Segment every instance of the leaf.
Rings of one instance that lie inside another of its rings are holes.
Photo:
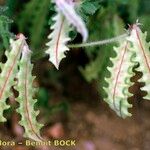
[[[0,122],[3,122],[7,120],[3,117],[3,112],[4,110],[9,108],[10,107],[6,104],[6,100],[10,95],[10,88],[15,84],[14,79],[18,70],[17,66],[18,60],[20,56],[22,48],[22,47],[24,40],[23,38],[19,38],[19,39],[15,41],[13,40],[9,41],[11,42],[11,50],[10,52],[6,51],[5,52],[7,59],[6,63],[5,64],[1,64],[1,71],[2,69],[0,76]]]
[[[34,51],[32,58],[37,59],[37,58],[41,58],[43,56],[43,52],[42,49],[44,48],[41,48],[43,45],[45,38],[42,38],[46,36],[47,30],[47,29],[49,26],[47,22],[48,17],[49,13],[51,16],[51,13],[53,12],[49,11],[50,5],[49,7],[50,1],[51,0],[42,0],[44,1],[38,0],[31,0],[27,2],[22,6],[24,6],[22,11],[19,14],[17,18],[18,19],[16,23],[18,24],[19,30],[20,32],[25,33],[27,34],[29,39],[30,39],[30,45],[32,49],[33,53]],[[41,54],[38,53],[40,52]],[[14,5],[13,3],[12,5]],[[38,52],[37,50],[38,48]]]
[[[33,81],[35,77],[32,76],[32,70],[33,66],[30,61],[31,56],[31,52],[29,49],[27,44],[25,42],[25,45],[24,45],[21,59],[19,63],[19,71],[17,75],[18,81],[18,85],[17,83],[16,89],[19,93],[19,96],[17,97],[17,101],[20,105],[17,111],[21,116],[21,120],[19,123],[24,127],[25,131],[24,137],[29,138],[36,141],[41,141],[42,139],[40,135],[40,129],[44,126],[37,122],[36,118],[39,113],[39,111],[35,111],[34,108],[34,106],[37,100],[34,100],[33,97],[35,93],[35,90],[32,85]]]
[[[61,12],[62,12],[65,17],[66,17],[67,21],[75,27],[76,27],[77,31],[82,35],[83,39],[83,41],[86,41],[88,37],[88,32],[85,24],[79,15],[75,12],[75,7],[74,9],[75,3],[70,1],[68,2],[65,0],[55,0],[56,5],[57,7],[60,11]]]
[[[45,52],[50,55],[49,61],[50,61],[54,64],[57,69],[59,68],[60,61],[65,57],[64,52],[69,50],[69,49],[66,45],[66,44],[70,39],[68,35],[69,33],[69,26],[66,20],[62,14],[58,11],[56,16],[53,19],[53,21],[55,21],[54,25],[51,26],[52,32],[48,37],[50,40],[51,41],[46,44],[49,47],[47,51]]]
[[[8,7],[6,6],[0,6],[0,15],[3,15],[8,9]]]
[[[81,5],[82,10],[85,14],[90,15],[92,15],[99,9],[100,5],[100,3],[99,5],[100,1],[95,2],[91,1],[83,1]]]
[[[9,47],[9,40],[12,36],[12,33],[10,33],[9,28],[10,23],[14,22],[6,16],[5,13],[7,9],[7,7],[1,6],[0,7],[0,43],[2,40],[2,44],[0,48],[3,49],[4,46],[7,50]],[[0,55],[3,53],[3,50],[1,50]]]
[[[142,78],[138,81],[146,83],[145,84],[145,86],[140,89],[147,92],[147,95],[143,98],[150,100],[150,91],[149,93],[150,87],[150,79],[149,81],[150,75],[150,53],[149,49],[150,47],[150,43],[149,43],[146,41],[147,33],[142,33],[142,32],[138,25],[136,24],[134,24],[132,28],[130,37],[128,39],[131,43],[132,41],[132,51],[135,51],[136,53],[135,61],[139,63],[141,65],[135,70],[142,72],[143,74]]]
[[[107,94],[107,98],[105,98],[105,100],[109,105],[117,114],[123,118],[126,118],[127,116],[131,116],[131,112],[130,114],[127,109],[132,107],[132,105],[128,103],[127,99],[131,96],[131,93],[129,93],[128,88],[132,85],[132,81],[131,83],[130,79],[134,74],[132,70],[132,69],[135,64],[135,63],[133,60],[133,58],[135,54],[130,49],[130,43],[127,41],[126,41],[122,43],[121,42],[119,47],[115,47],[114,50],[115,51],[117,56],[116,57],[111,59],[113,65],[112,67],[108,67],[109,72],[110,70],[111,76],[110,78],[106,78],[106,82],[107,82],[109,86],[104,88],[108,95]]]

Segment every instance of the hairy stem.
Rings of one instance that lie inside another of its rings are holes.
[[[68,47],[71,48],[76,48],[85,47],[89,47],[103,45],[110,43],[112,43],[118,41],[127,37],[128,35],[126,32],[125,34],[119,35],[119,36],[108,39],[102,40],[100,41],[90,42],[78,44],[69,44]]]

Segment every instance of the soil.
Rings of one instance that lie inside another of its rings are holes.
[[[76,139],[76,147],[61,148],[53,147],[39,148],[36,150],[150,150],[150,118],[149,116],[150,112],[150,103],[145,100],[140,108],[134,107],[133,111],[133,115],[131,118],[123,119],[117,117],[115,113],[109,109],[107,105],[102,102],[98,102],[91,106],[90,104],[77,101],[71,104],[70,112],[68,115],[68,120],[65,122],[61,122],[64,132],[62,139]],[[17,147],[13,150],[20,150],[35,149],[33,148],[21,147]],[[54,117],[58,121],[62,120]],[[3,148],[2,150],[8,149],[10,148]]]

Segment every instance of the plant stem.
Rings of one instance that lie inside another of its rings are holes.
[[[97,46],[106,44],[111,43],[118,41],[120,41],[122,39],[127,37],[128,36],[127,32],[126,34],[123,34],[113,38],[102,40],[100,41],[90,42],[78,44],[69,44],[68,46],[69,48],[73,48],[88,47]]]

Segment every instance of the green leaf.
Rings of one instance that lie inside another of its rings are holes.
[[[128,91],[129,87],[133,84],[130,80],[130,79],[134,74],[132,70],[132,69],[135,65],[135,63],[132,58],[133,58],[135,54],[134,52],[130,50],[130,42],[127,41],[123,42],[122,40],[119,47],[115,47],[114,50],[116,52],[116,56],[115,58],[111,58],[113,65],[112,67],[108,67],[108,69],[111,75],[109,78],[106,78],[106,82],[108,83],[108,87],[106,87],[104,88],[106,93],[107,93],[107,97],[104,99],[109,105],[120,117],[125,118],[128,116],[131,116],[131,112],[130,114],[127,109],[132,107],[132,105],[128,103],[127,98],[133,95]]]
[[[5,52],[7,59],[7,60],[5,64],[1,64],[1,71],[2,69],[0,76],[0,122],[3,122],[7,120],[3,117],[3,112],[4,110],[9,108],[9,107],[6,103],[6,99],[10,96],[11,96],[10,92],[10,88],[15,84],[14,78],[16,77],[16,74],[18,70],[17,64],[20,57],[21,52],[22,48],[22,47],[24,40],[23,38],[18,38],[20,39],[16,40],[17,41],[11,40],[11,50],[10,52],[6,51]]]
[[[150,100],[150,79],[149,81],[150,75],[150,50],[149,52],[150,46],[150,41],[149,43],[146,41],[147,33],[142,33],[141,29],[137,26],[139,25],[134,24],[132,28],[130,37],[128,39],[131,43],[132,41],[132,52],[133,50],[136,54],[135,61],[139,63],[141,65],[135,70],[142,72],[143,74],[142,78],[138,80],[141,82],[144,82],[145,84],[145,86],[140,89],[147,92],[147,95],[143,98]]]
[[[5,47],[7,50],[9,47],[9,39],[12,38],[12,34],[10,33],[9,28],[10,23],[14,22],[6,16],[5,13],[8,8],[3,6],[3,8],[1,5],[0,10],[0,40],[2,40],[2,42],[1,47]]]
[[[34,53],[38,54],[39,52],[39,47],[40,49],[44,41],[44,38],[42,37],[46,36],[46,30],[48,26],[48,22],[47,19],[49,12],[49,7],[50,1],[48,0],[32,0],[30,1],[24,5],[24,7],[19,16],[17,21],[19,28],[19,30],[20,32],[28,34],[30,39],[30,44],[34,52]],[[38,48],[38,52],[37,50]]]
[[[99,6],[98,2],[92,2],[88,1],[86,2],[87,1],[83,2],[81,6],[83,13],[90,15],[92,15],[99,9],[100,5]]]
[[[40,135],[40,130],[43,126],[43,125],[38,123],[36,119],[36,118],[39,113],[39,111],[35,111],[34,108],[34,106],[37,101],[38,100],[33,99],[33,98],[35,94],[35,89],[32,85],[35,78],[32,74],[33,65],[32,65],[30,60],[31,58],[31,52],[25,42],[25,45],[24,45],[21,59],[19,63],[19,71],[17,75],[18,81],[18,83],[16,87],[15,87],[18,92],[19,92],[19,96],[17,97],[17,101],[19,104],[20,105],[17,111],[21,116],[21,121],[18,123],[23,126],[25,130],[24,137],[29,138],[36,141],[40,141],[43,140],[41,136]]]
[[[53,21],[55,21],[54,25],[51,26],[52,31],[53,30],[48,37],[50,40],[51,41],[46,44],[49,47],[47,51],[46,52],[49,56],[49,61],[51,61],[58,70],[60,62],[65,56],[64,52],[69,50],[69,49],[66,45],[66,44],[70,39],[68,35],[69,33],[69,27],[70,27],[68,23],[62,14],[58,11],[56,16],[53,19]]]

